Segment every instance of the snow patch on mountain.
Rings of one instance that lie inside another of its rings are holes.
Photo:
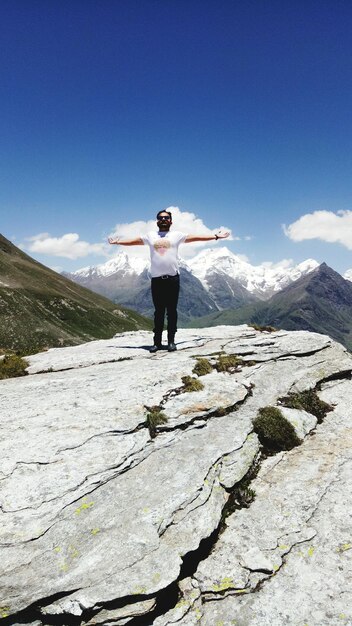
[[[202,282],[205,287],[209,289],[209,281],[218,273],[224,274],[240,282],[240,284],[250,292],[258,296],[271,295],[275,292],[279,291],[295,280],[317,268],[320,264],[313,259],[309,259],[293,267],[281,266],[272,266],[268,264],[263,264],[259,266],[254,266],[240,258],[225,247],[220,248],[204,250],[195,257],[187,262],[193,274]]]
[[[346,280],[348,280],[352,282],[352,268],[348,270],[347,270],[343,276]]]
[[[316,260],[309,259],[295,266],[290,266],[290,262],[274,265],[270,263],[254,266],[233,253],[226,247],[205,249],[191,259],[180,259],[180,267],[191,272],[195,277],[199,279],[208,292],[215,277],[220,274],[235,280],[249,292],[260,297],[269,297],[274,293],[282,289],[292,282],[320,266]],[[121,276],[140,275],[151,266],[148,259],[134,256],[130,253],[122,251],[105,263],[95,266],[85,267],[74,272],[72,276],[78,278],[104,278],[117,273]]]
[[[121,271],[124,275],[135,274],[140,275],[145,269],[149,268],[150,262],[146,259],[129,255],[125,252],[119,252],[118,254],[108,261],[102,264],[95,266],[90,266],[82,268],[72,273],[73,276],[84,278],[85,277],[107,277]]]

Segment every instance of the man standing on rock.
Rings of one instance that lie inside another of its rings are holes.
[[[177,306],[180,286],[179,275],[178,248],[181,243],[189,243],[222,239],[229,237],[229,232],[201,236],[188,234],[178,231],[169,232],[172,224],[172,215],[169,211],[163,210],[158,212],[156,217],[157,221],[158,231],[150,231],[144,236],[128,240],[108,238],[109,243],[128,246],[149,244],[151,259],[151,285],[152,297],[155,310],[154,315],[154,345],[149,349],[153,354],[162,348],[162,334],[164,326],[165,309],[167,313],[168,351],[172,352],[177,349],[174,342],[177,329]]]

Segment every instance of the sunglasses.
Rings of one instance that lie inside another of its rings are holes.
[[[169,216],[159,216],[157,219],[160,221],[164,220],[169,221],[171,220],[171,217]]]

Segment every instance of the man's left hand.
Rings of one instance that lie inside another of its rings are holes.
[[[223,239],[229,237],[230,233],[229,231],[225,231],[223,232],[220,231],[216,233],[216,234],[218,238],[219,239]]]

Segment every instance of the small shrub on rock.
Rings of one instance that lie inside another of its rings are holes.
[[[220,417],[227,415],[228,411],[227,407],[221,406],[219,406],[216,410],[214,414],[215,416]]]
[[[155,438],[157,433],[157,426],[162,424],[167,423],[168,420],[166,415],[162,411],[160,407],[155,405],[150,407],[147,414],[147,424],[151,438]]]
[[[313,388],[305,391],[297,393],[292,393],[285,397],[280,399],[280,403],[285,407],[303,410],[314,415],[320,424],[322,422],[328,412],[332,411],[333,407],[319,398],[316,391]]]
[[[256,492],[250,486],[252,481],[257,475],[260,468],[260,455],[257,455],[254,459],[251,467],[242,479],[236,484],[235,484],[230,493],[229,498],[223,509],[222,516],[222,523],[224,523],[227,517],[233,514],[237,510],[244,508],[249,508],[250,505],[254,500],[256,496]]]
[[[184,392],[190,392],[199,391],[205,388],[202,382],[196,378],[189,376],[185,376],[181,379],[184,385],[184,386],[182,390]]]
[[[285,418],[281,411],[276,407],[269,406],[259,409],[258,414],[253,423],[254,430],[257,434],[262,445],[266,448],[273,451],[289,450],[296,446],[300,445],[301,441],[298,437],[292,425]]]
[[[278,329],[269,325],[265,326],[266,325],[259,325],[255,323],[251,323],[253,324],[249,324],[249,326],[256,330],[260,332],[276,332]]]
[[[240,484],[236,486],[232,492],[230,497],[230,501],[224,517],[226,518],[237,510],[245,508],[249,508],[250,505],[254,500],[256,496],[256,492],[248,486],[242,486],[240,482]]]
[[[238,356],[234,354],[225,354],[223,353],[218,356],[218,360],[215,364],[215,368],[216,368],[218,372],[228,372],[232,373],[237,371],[241,367],[247,367],[252,366],[256,364],[256,362],[252,360],[245,360]]]
[[[241,363],[242,365],[242,360],[237,357],[236,355],[232,354],[220,354],[215,365],[218,372],[229,372],[234,371]]]
[[[27,375],[26,369],[29,365],[27,361],[21,357],[13,354],[14,355],[5,355],[3,359],[0,360],[0,379],[6,379],[10,378],[23,376]]]
[[[193,373],[199,376],[202,376],[212,372],[213,368],[209,360],[205,358],[199,357],[198,356],[197,361],[197,362],[193,369]]]

